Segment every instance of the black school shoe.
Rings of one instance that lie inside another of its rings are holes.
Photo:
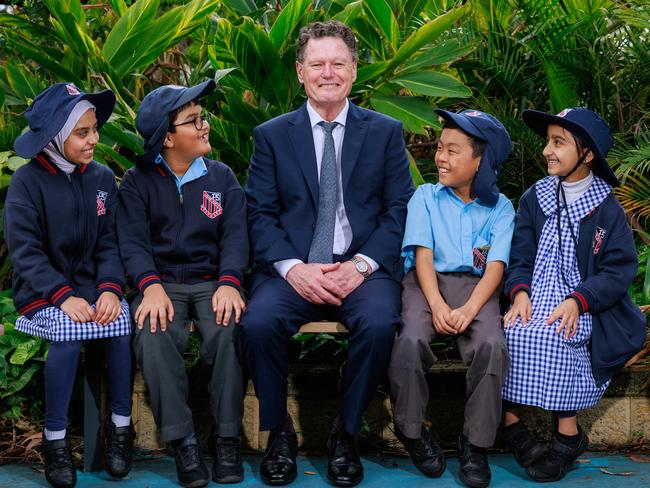
[[[459,449],[460,477],[461,481],[467,486],[474,488],[484,488],[488,486],[491,480],[491,472],[487,458],[487,454],[485,449],[474,446],[470,444],[466,436],[461,434],[459,438]]]
[[[108,474],[115,478],[124,478],[130,471],[132,466],[133,454],[133,444],[135,436],[135,432],[132,424],[124,427],[116,427],[114,423],[109,419],[106,429],[105,448],[105,468]]]
[[[504,439],[507,447],[513,454],[517,462],[521,467],[526,468],[534,463],[542,457],[546,451],[545,445],[537,441],[520,420],[504,429]]]
[[[289,484],[295,480],[297,476],[297,466],[296,462],[297,450],[297,436],[295,432],[280,432],[270,435],[267,443],[267,447],[260,468],[260,476],[265,484],[276,486]]]
[[[72,461],[71,449],[69,439],[67,435],[64,439],[56,440],[47,440],[43,433],[42,448],[44,454],[45,476],[48,483],[55,488],[70,488],[75,486],[77,479],[76,470]]]
[[[364,475],[364,471],[356,445],[356,436],[347,432],[343,424],[338,418],[335,419],[328,443],[328,454],[329,458],[327,470],[327,478],[333,485],[341,487],[350,487],[358,485],[363,479]]]
[[[209,446],[213,459],[212,472],[212,478],[216,483],[227,484],[241,482],[244,478],[244,472],[241,460],[240,449],[241,441],[239,437],[230,437],[226,438],[217,436],[214,430],[210,437]]]
[[[401,431],[395,425],[395,432],[396,436],[402,443],[406,449],[413,463],[418,470],[428,477],[433,478],[440,477],[444,472],[446,468],[446,460],[440,446],[431,438],[430,434],[424,426],[422,426],[421,437],[417,439],[406,438]]]
[[[172,442],[171,445],[175,460],[178,479],[181,485],[188,488],[198,488],[208,485],[210,478],[208,470],[202,458],[200,445],[197,438],[184,438]]]
[[[552,441],[550,447],[543,457],[527,468],[526,472],[534,481],[541,482],[551,482],[561,480],[567,473],[572,468],[574,460],[582,454],[588,447],[588,438],[581,427],[578,425],[578,441],[575,446],[570,446],[563,443],[555,435]]]

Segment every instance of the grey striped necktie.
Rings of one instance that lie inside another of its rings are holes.
[[[339,123],[322,121],[318,124],[324,129],[324,147],[319,180],[319,199],[317,220],[309,252],[308,263],[332,263],[333,259],[334,230],[335,224],[337,192],[337,181],[336,153],[332,131]]]

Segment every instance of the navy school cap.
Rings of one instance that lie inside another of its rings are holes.
[[[77,103],[83,100],[87,100],[95,106],[96,110],[97,125],[99,129],[109,118],[114,108],[116,100],[115,94],[111,90],[106,90],[96,93],[84,93],[72,83],[55,83],[39,94],[34,100],[29,108],[25,111],[24,115],[28,122],[29,129],[19,136],[14,143],[15,152],[20,156],[26,158],[32,158],[39,154],[43,149],[60,132]]]
[[[593,172],[614,187],[618,187],[620,183],[606,160],[607,153],[614,144],[614,140],[609,128],[603,119],[594,111],[580,107],[565,109],[555,115],[535,110],[523,110],[522,117],[527,126],[546,140],[548,125],[557,125],[564,128],[582,140],[592,152],[594,156]]]
[[[215,80],[209,80],[192,87],[185,87],[173,85],[166,85],[156,88],[145,96],[141,104],[136,117],[136,126],[144,139],[144,154],[136,156],[136,163],[141,164],[153,163],[162,149],[164,140],[169,128],[170,122],[169,113],[174,110],[188,103],[210,95],[216,87]]]
[[[484,112],[472,109],[464,110],[457,113],[435,108],[434,112],[444,119],[452,121],[465,132],[485,142],[486,144],[472,187],[473,192],[481,201],[490,206],[496,205],[499,197],[499,190],[496,184],[499,170],[501,165],[507,158],[512,148],[512,142],[506,129],[498,119],[491,115]]]

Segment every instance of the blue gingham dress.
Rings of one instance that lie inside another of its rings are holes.
[[[543,212],[547,217],[538,245],[533,272],[531,291],[532,319],[525,328],[521,326],[521,322],[518,317],[514,326],[505,331],[511,363],[503,388],[503,399],[520,404],[531,405],[554,411],[580,410],[594,406],[600,399],[610,382],[598,387],[592,375],[589,348],[592,326],[591,314],[587,313],[580,315],[576,335],[565,341],[564,335],[555,332],[560,320],[546,327],[545,321],[555,308],[581,282],[575,251],[575,245],[570,232],[566,209],[562,213],[561,222],[562,263],[566,280],[572,287],[566,285],[560,272],[560,261],[557,228],[556,178],[548,177],[538,181],[535,188],[538,201]],[[611,191],[611,187],[595,175],[593,182],[583,195],[567,207],[577,240],[580,221],[603,201]]]
[[[15,329],[31,335],[52,341],[88,340],[130,335],[132,330],[129,306],[123,298],[120,303],[122,311],[116,320],[106,325],[102,325],[95,322],[82,323],[73,321],[67,314],[57,307],[51,306],[40,310],[30,318],[21,315],[16,322]],[[95,309],[94,303],[91,308]]]

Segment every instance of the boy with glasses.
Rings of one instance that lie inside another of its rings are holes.
[[[238,322],[245,307],[240,288],[249,254],[244,193],[231,169],[223,163],[204,158],[211,150],[209,139],[209,121],[198,100],[213,93],[216,83],[211,80],[190,88],[167,85],[157,88],[144,98],[137,115],[136,126],[144,138],[144,153],[136,158],[136,165],[125,174],[119,191],[118,234],[121,255],[128,274],[139,292],[132,306],[136,325],[134,351],[149,391],[152,409],[162,440],[170,443],[174,453],[180,485],[196,487],[208,485],[210,477],[203,461],[187,399],[189,387],[183,359],[189,336],[189,323],[193,320],[199,332],[201,357],[211,367],[212,375],[208,387],[214,426],[209,442],[214,461],[211,479],[219,483],[233,483],[244,479],[240,455],[240,433],[243,410],[243,376],[236,350],[239,332]]]

